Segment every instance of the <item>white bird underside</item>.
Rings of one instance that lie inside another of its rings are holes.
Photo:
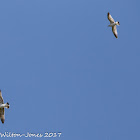
[[[110,21],[110,25],[108,26],[112,27],[112,31],[115,37],[118,38],[117,28],[116,25],[120,25],[119,22],[115,22],[113,18],[112,17],[109,12],[108,12],[107,16],[109,21]]]

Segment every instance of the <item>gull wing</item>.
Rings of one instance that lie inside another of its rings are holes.
[[[1,91],[0,89],[0,104],[3,104],[4,103]]]
[[[1,121],[3,124],[5,120],[4,113],[4,108],[0,109],[0,115]]]
[[[112,27],[112,31],[115,37],[118,38],[117,28],[116,25]]]
[[[112,17],[109,12],[108,12],[107,16],[109,21],[111,22],[109,23],[114,23],[115,22],[113,18]]]
[[[1,108],[0,111],[0,118],[2,122],[3,124],[5,120],[4,113],[4,108]],[[4,103],[1,91],[0,89],[0,104],[3,104]]]

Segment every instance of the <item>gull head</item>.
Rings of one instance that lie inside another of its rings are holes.
[[[116,25],[120,25],[119,20],[118,22],[117,20]]]
[[[10,106],[8,102],[6,104],[6,108],[9,108]]]

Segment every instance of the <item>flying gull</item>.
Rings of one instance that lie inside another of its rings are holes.
[[[107,26],[112,27],[112,31],[115,37],[118,38],[117,28],[116,25],[120,25],[121,24],[117,21],[116,23],[110,14],[109,11],[107,15],[109,22],[110,20],[110,25]]]
[[[8,102],[4,104],[4,103],[3,99],[2,94],[0,89],[0,118],[2,123],[4,123],[5,119],[4,112],[4,108],[9,108],[10,106]]]

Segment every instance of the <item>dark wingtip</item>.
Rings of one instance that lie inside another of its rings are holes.
[[[113,33],[116,38],[118,38],[118,36],[117,35]]]
[[[1,121],[4,125],[4,119],[1,119]]]

